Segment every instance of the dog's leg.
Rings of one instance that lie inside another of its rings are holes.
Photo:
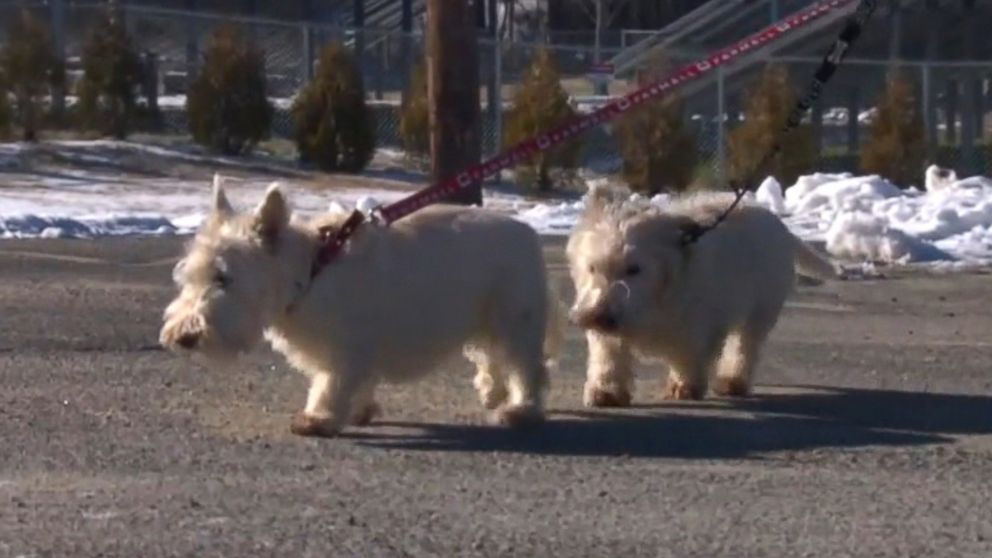
[[[303,436],[321,436],[328,437],[335,436],[339,430],[331,419],[329,411],[329,399],[330,387],[333,382],[333,378],[330,372],[319,372],[311,376],[311,383],[308,393],[306,405],[303,411],[297,413],[293,418],[290,427],[291,433]]]
[[[663,398],[671,400],[700,400],[704,398],[708,388],[707,375],[703,366],[693,366],[685,368],[671,366],[663,394]]]
[[[497,369],[506,371],[505,381],[508,393],[506,404],[497,412],[498,423],[513,427],[526,427],[541,423],[544,419],[544,406],[549,377],[543,356],[543,342],[540,336],[530,337],[521,337],[509,338],[517,346],[495,347],[489,355],[494,360],[493,364]]]
[[[705,397],[708,389],[710,376],[719,360],[728,332],[727,326],[723,325],[711,326],[704,335],[693,335],[687,339],[702,339],[701,343],[694,344],[690,341],[683,346],[683,352],[671,355],[668,363],[670,368],[668,378],[663,393],[663,399],[680,400],[700,400]]]
[[[497,423],[513,427],[527,427],[539,424],[544,421],[544,406],[549,377],[544,358],[544,335],[546,324],[535,317],[543,316],[543,312],[516,310],[512,300],[499,306],[504,312],[495,314],[485,337],[490,340],[486,347],[486,357],[491,363],[491,371],[498,371],[503,378],[507,393],[504,404],[496,413]]]
[[[586,334],[589,354],[588,359],[587,376],[583,398],[584,404],[589,407],[625,407],[631,404],[633,386],[633,356],[627,345],[620,339],[603,335],[589,330]]]
[[[541,356],[537,356],[532,361],[524,364],[508,366],[510,370],[508,377],[508,399],[506,405],[499,410],[497,416],[498,422],[507,426],[516,427],[522,427],[533,426],[544,421],[544,408],[545,392],[549,383],[548,372]]]
[[[367,379],[363,374],[322,372],[313,375],[305,409],[294,417],[290,428],[292,433],[304,436],[313,436],[332,437],[337,435],[352,416],[351,412],[353,399],[364,387],[362,380]]]
[[[710,350],[706,350],[701,347],[695,350],[674,356],[668,360],[669,372],[662,398],[673,400],[700,400],[705,397],[708,387],[709,374],[716,359],[718,344]]]
[[[355,395],[352,406],[354,410],[350,420],[350,424],[358,426],[367,426],[375,419],[382,415],[382,411],[381,406],[376,402],[374,396],[377,385],[374,381],[369,381],[362,386]]]
[[[496,360],[486,353],[481,351],[476,351],[471,358],[477,366],[477,372],[473,380],[473,384],[477,391],[483,407],[489,410],[495,410],[507,400],[508,392],[504,375]]]
[[[753,371],[758,360],[759,351],[765,336],[745,330],[729,336],[720,361],[713,388],[715,393],[722,396],[737,397],[743,397],[750,394]]]

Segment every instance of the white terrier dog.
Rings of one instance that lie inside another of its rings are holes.
[[[699,224],[712,223],[732,202],[730,195],[698,194],[674,201],[664,210],[615,199],[608,191],[591,191],[585,214],[568,241],[567,256],[577,296],[570,314],[572,321],[586,330],[589,355],[584,401],[587,406],[629,406],[633,387],[632,367],[634,355],[665,360],[670,368],[664,397],[674,399],[700,399],[706,394],[711,373],[715,373],[714,391],[723,395],[748,395],[759,350],[777,321],[785,301],[795,283],[795,267],[820,278],[836,277],[836,270],[791,233],[776,216],[763,208],[742,204],[724,222],[692,244],[682,245],[683,232]]]
[[[256,346],[264,338],[312,381],[305,408],[291,422],[291,432],[302,435],[334,436],[347,424],[367,424],[380,410],[373,397],[377,384],[419,379],[461,348],[478,368],[474,383],[486,409],[499,409],[498,418],[505,425],[523,425],[542,420],[548,379],[547,366],[558,348],[564,315],[547,286],[543,254],[537,233],[525,224],[479,209],[435,205],[398,221],[392,227],[362,226],[342,253],[311,281],[311,266],[319,247],[318,226],[342,223],[347,215],[328,215],[307,224],[291,218],[287,202],[277,185],[271,186],[255,212],[240,215],[233,210],[216,178],[213,211],[173,273],[181,292],[165,311],[161,342],[174,352],[206,356],[209,362],[229,361]]]

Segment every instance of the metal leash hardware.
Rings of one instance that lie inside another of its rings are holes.
[[[326,264],[333,260],[344,247],[348,240],[366,218],[362,212],[356,209],[349,216],[339,227],[325,226],[319,229],[320,246],[311,268],[311,277],[315,277]]]

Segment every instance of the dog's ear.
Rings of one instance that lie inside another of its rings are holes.
[[[215,173],[213,181],[213,198],[212,211],[216,216],[225,218],[230,216],[235,212],[227,197],[223,187],[223,178],[219,173]]]
[[[592,184],[589,188],[586,198],[587,198],[586,208],[590,210],[602,210],[612,199],[612,194],[606,185]]]
[[[594,217],[603,213],[609,205],[617,201],[617,194],[610,186],[602,184],[591,184],[585,197],[585,214],[590,217]]]
[[[267,189],[263,200],[256,210],[254,227],[257,233],[266,241],[275,240],[288,225],[290,218],[290,209],[278,183],[272,183]]]
[[[602,219],[605,213],[607,213],[610,207],[619,201],[619,197],[618,193],[608,185],[594,184],[590,186],[588,191],[584,198],[585,205],[580,220],[581,224],[587,224],[594,223]]]
[[[691,256],[694,243],[701,230],[701,225],[690,217],[675,216],[672,221],[664,224],[663,228],[651,231],[659,241],[654,252],[659,270],[656,287],[659,298],[663,298],[673,283],[677,282],[684,272],[688,260]]]

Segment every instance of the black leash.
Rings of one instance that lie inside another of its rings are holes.
[[[735,193],[735,200],[713,222],[705,225],[697,224],[685,230],[682,237],[682,245],[686,246],[699,240],[703,235],[717,227],[733,212],[759,177],[759,174],[781,150],[785,136],[794,129],[798,128],[805,114],[819,98],[826,84],[832,77],[854,43],[861,34],[864,26],[878,6],[880,0],[861,0],[854,15],[850,18],[842,31],[825,56],[814,76],[806,95],[800,99],[791,112],[776,142],[760,161],[749,176],[743,182],[731,181],[730,185]],[[849,115],[850,119],[857,115]]]

